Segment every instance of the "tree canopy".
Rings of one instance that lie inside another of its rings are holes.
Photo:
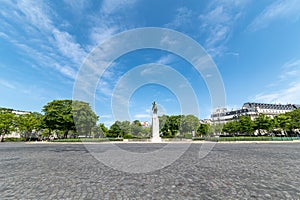
[[[89,105],[89,104],[81,101],[63,100],[55,100],[46,104],[43,109],[44,115],[43,120],[45,125],[50,131],[55,129],[59,130],[64,131],[64,136],[66,139],[70,130],[77,131],[81,134],[90,134],[92,129],[96,124],[98,117],[92,110]]]
[[[31,113],[17,116],[16,118],[18,130],[21,131],[22,136],[25,138],[31,137],[31,135],[33,132],[34,131],[38,132],[41,128],[42,122],[41,123],[42,117],[43,116],[39,113],[35,112],[33,113]]]
[[[253,120],[251,120],[250,116],[242,116],[236,121],[232,121],[225,123],[222,130],[224,133],[235,134],[253,134],[256,130],[260,135],[262,132],[267,133],[275,133],[279,131],[281,134],[290,135],[288,134],[299,135],[300,133],[300,109],[296,109],[296,110],[282,114],[277,115],[273,118],[262,114],[258,116]]]
[[[11,112],[3,110],[0,110],[0,135],[3,135],[8,134],[12,131],[16,129],[15,120],[15,114],[14,114]]]

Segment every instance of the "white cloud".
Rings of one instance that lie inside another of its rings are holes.
[[[173,39],[175,38],[169,37],[171,36],[167,34],[163,36],[160,42],[161,46],[171,47],[174,46],[178,46],[176,45],[180,44],[180,42],[175,40]]]
[[[17,1],[17,10],[15,10],[19,13],[21,12],[22,14],[18,14],[18,20],[22,20],[22,18],[24,22],[24,18],[27,22],[29,22],[37,29],[43,31],[47,30],[51,30],[53,27],[52,21],[51,20],[47,14],[50,10],[46,5],[41,2],[37,2],[22,0],[24,1]]]
[[[86,56],[86,52],[81,48],[80,44],[76,43],[74,40],[74,39],[69,33],[60,31],[59,30],[55,28],[52,32],[55,39],[54,43],[55,43],[57,47],[62,54],[63,55],[73,60],[76,64],[80,65],[85,57]]]
[[[113,116],[109,114],[107,115],[101,115],[100,118],[103,119],[111,119],[112,117]]]
[[[80,13],[89,6],[91,2],[90,1],[82,0],[75,0],[77,1],[69,0],[64,0],[64,3],[74,11],[78,13]]]
[[[101,119],[101,115],[100,118],[100,123],[104,123],[105,127],[109,128],[111,125],[115,123],[116,122],[111,120],[109,121],[102,121]]]
[[[51,68],[56,70],[65,76],[69,77],[67,78],[75,79],[76,73],[74,69],[63,63],[56,61],[62,58],[58,55],[53,54],[53,53],[49,55],[44,51],[40,51],[31,47],[28,45],[13,39],[8,40],[19,48],[25,56],[28,56],[33,60],[38,63],[39,66],[46,67],[51,67]],[[32,65],[33,68],[37,69],[37,65]],[[51,52],[51,49],[50,51],[47,52]],[[30,59],[29,58],[25,58],[28,59]]]
[[[193,14],[193,12],[189,9],[185,7],[180,7],[182,8],[177,9],[177,13],[175,17],[172,22],[171,22],[167,24],[166,23],[166,27],[171,28],[180,28],[182,26],[190,25],[192,24],[191,21]]]
[[[8,39],[10,37],[8,35],[2,32],[0,32],[0,37],[2,37],[4,39]]]
[[[300,100],[300,82],[295,82],[293,83],[292,83],[286,88],[270,93],[262,93],[255,96],[254,101],[260,102],[279,103],[288,103],[299,104]]]
[[[300,102],[300,78],[299,80],[300,72],[300,59],[298,60],[292,60],[284,64],[282,68],[282,71],[279,76],[279,81],[275,84],[274,85],[275,90],[271,92],[267,92],[261,93],[257,95],[254,97],[254,101],[262,102],[279,103],[292,103],[299,104]],[[279,87],[281,86],[286,86],[284,87]],[[292,82],[290,81],[293,80]]]
[[[231,38],[234,26],[239,19],[242,15],[244,9],[247,4],[247,1],[243,1],[242,3],[238,3],[232,2],[230,3],[226,1],[218,2],[220,1],[212,1],[205,12],[198,17],[200,26],[200,33],[203,35],[207,35],[207,39],[205,41],[205,46],[208,52],[213,56],[218,56],[223,54],[226,50],[226,45],[227,41]]]
[[[100,93],[100,94],[105,96],[107,97],[111,97],[113,92],[113,83],[110,83],[106,81],[101,81],[98,85],[97,89]]]
[[[300,75],[300,59],[298,60],[292,60],[284,64],[282,68],[282,71],[279,77],[281,81],[287,80],[288,79],[293,80],[297,80]]]
[[[17,87],[15,85],[10,82],[9,82],[5,80],[0,79],[0,85],[4,85],[3,86],[8,88],[10,89],[14,89]]]
[[[172,102],[176,102],[176,100],[172,98],[165,98],[167,99],[163,99],[163,101],[168,103]]]
[[[136,0],[104,0],[101,5],[100,12],[94,15],[90,15],[88,18],[90,22],[91,21],[92,26],[89,30],[89,38],[91,42],[91,45],[87,47],[89,48],[87,49],[92,50],[95,46],[100,44],[114,35],[120,32],[127,30],[129,28],[133,28],[127,26],[131,26],[126,23],[126,20],[122,20],[122,23],[120,23],[119,15],[124,11],[128,12],[129,9],[133,8],[136,2]]]
[[[274,21],[281,19],[285,19],[288,21],[286,22],[293,21],[291,22],[296,21],[300,18],[300,1],[296,0],[277,0],[277,1],[273,3],[262,11],[253,21],[249,26],[248,29],[252,31],[256,31],[260,29],[265,28],[271,23]]]
[[[151,118],[151,115],[149,114],[136,114],[135,113],[134,118]]]
[[[176,57],[174,55],[170,54],[169,54],[165,56],[162,56],[161,58],[154,63],[156,63],[166,65],[171,64],[176,61]]]
[[[284,64],[283,67],[286,68],[297,67],[299,70],[300,66],[300,59],[296,60],[292,60]]]
[[[241,105],[238,105],[230,104],[225,106],[227,107],[226,108],[229,110],[237,110],[241,108]]]
[[[0,23],[4,22],[5,26],[0,28],[1,36],[16,46],[19,53],[24,54],[24,59],[30,59],[32,63],[37,63],[33,66],[39,66],[40,68],[51,67],[67,77],[75,78],[75,71],[80,65],[83,58],[85,57],[86,53],[79,43],[75,41],[74,37],[67,32],[62,31],[57,27],[55,27],[51,18],[55,13],[48,5],[41,2],[21,1],[17,1],[17,3],[5,2],[6,9],[1,10]],[[13,26],[8,24],[16,24]]]
[[[91,29],[90,38],[92,41],[94,45],[100,44],[111,37],[119,31],[119,28],[116,26],[102,26],[104,25],[98,27],[94,27]]]
[[[112,14],[122,9],[124,9],[131,6],[135,4],[136,0],[104,0],[102,4],[101,11],[106,15]]]
[[[206,45],[209,47],[211,47],[216,46],[214,45],[221,41],[225,41],[229,35],[230,29],[228,26],[220,25],[218,25],[211,29],[211,35],[212,33],[213,37],[208,37],[206,41]]]
[[[140,71],[140,75],[143,76],[148,76],[146,77],[152,80],[156,80],[156,76],[160,76],[167,73],[168,71],[169,73],[169,68],[161,67],[158,71],[158,67],[157,69],[156,65],[152,65],[154,66],[149,66],[146,68]]]
[[[72,68],[68,66],[62,66],[56,63],[53,64],[55,68],[56,69],[61,73],[65,75],[70,78],[75,79],[76,75],[76,71]]]
[[[228,13],[226,13],[225,9],[224,11],[224,7],[225,6],[221,5],[214,8],[204,15],[200,15],[199,18],[204,20],[204,24],[201,26],[208,26],[210,24],[214,24],[227,23],[231,18]]]

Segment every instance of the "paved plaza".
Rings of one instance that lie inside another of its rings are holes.
[[[0,143],[0,199],[300,199],[300,143],[260,144],[216,144],[210,153],[203,159],[199,159],[199,150],[202,144],[192,144],[184,154],[172,164],[161,169],[147,173],[129,173],[112,169],[95,159],[83,144],[36,144],[14,143]],[[166,144],[143,144],[126,143],[118,145],[124,150],[144,153],[160,148]],[[106,144],[98,144],[104,149],[109,148]]]

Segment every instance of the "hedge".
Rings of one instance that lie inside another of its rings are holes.
[[[64,139],[50,140],[50,142],[100,142],[115,141],[123,141],[123,138],[80,138],[82,139],[78,138],[67,138],[69,139]]]

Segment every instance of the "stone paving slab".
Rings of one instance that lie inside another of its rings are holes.
[[[257,143],[237,144],[223,144],[217,143],[209,154],[203,159],[198,158],[201,143],[193,143],[181,157],[172,164],[162,169],[152,172],[140,174],[125,173],[108,167],[94,158],[83,144],[36,144],[14,143],[0,143],[0,199],[300,199],[300,145],[296,143],[281,143],[263,144]],[[164,144],[128,144],[120,144],[122,149],[143,153],[161,148]],[[99,144],[104,150],[109,147],[104,144]]]

